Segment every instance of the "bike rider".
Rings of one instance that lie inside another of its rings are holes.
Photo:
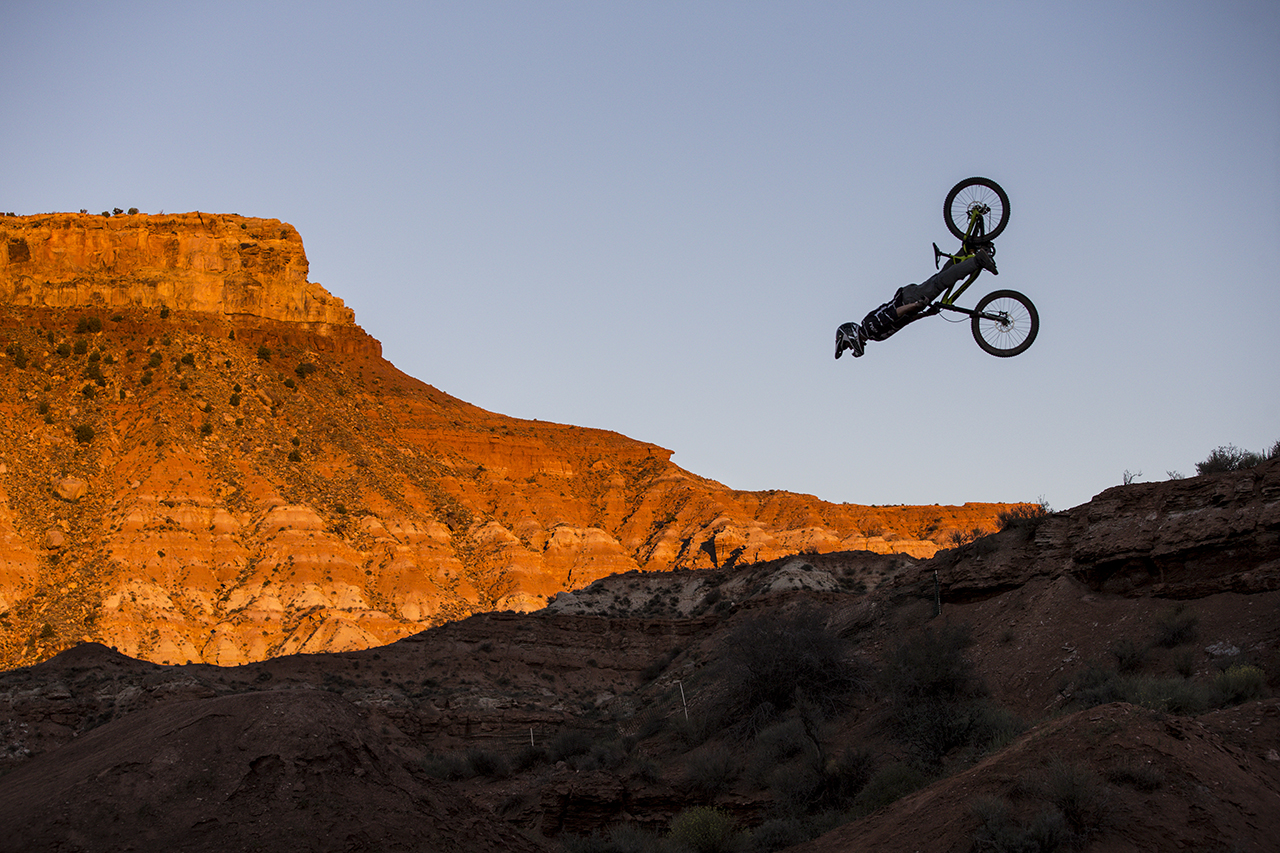
[[[919,312],[934,299],[954,284],[981,269],[999,275],[995,263],[987,251],[979,250],[974,255],[961,262],[949,265],[920,284],[910,284],[898,289],[893,298],[866,315],[861,324],[849,322],[837,327],[835,356],[838,360],[845,349],[851,349],[855,358],[864,355],[866,340],[883,341],[920,316]]]

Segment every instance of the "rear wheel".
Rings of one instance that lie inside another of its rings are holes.
[[[960,182],[947,194],[944,204],[944,218],[951,233],[957,238],[963,240],[969,227],[971,211],[981,214],[982,221],[979,227],[982,231],[975,230],[975,242],[991,241],[1001,234],[1008,222],[1010,205],[1007,194],[997,183],[987,178],[973,177]]]
[[[985,352],[1000,357],[1010,357],[1020,354],[1032,345],[1038,333],[1039,320],[1036,308],[1025,295],[1011,290],[999,290],[984,296],[978,303],[971,321],[972,332],[976,342]]]

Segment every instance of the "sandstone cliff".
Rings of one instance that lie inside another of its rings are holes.
[[[292,226],[277,220],[198,213],[106,216],[69,214],[0,218],[0,303],[23,306],[69,308],[165,308],[232,316],[245,315],[280,321],[347,325],[354,323],[354,313],[320,286],[307,281],[308,265],[300,235]]]
[[[541,608],[553,596],[615,573],[738,565],[799,553],[862,550],[927,558],[953,539],[995,529],[1006,504],[885,508],[830,504],[804,494],[736,491],[673,466],[668,450],[606,431],[508,418],[466,403],[396,371],[338,300],[306,280],[306,260],[296,231],[280,222],[198,214],[169,217],[0,217],[0,349],[0,617],[0,667],[39,660],[80,641],[95,640],[152,661],[236,664],[288,653],[366,649],[481,610]]]

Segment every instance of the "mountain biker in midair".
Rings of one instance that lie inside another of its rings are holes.
[[[893,298],[867,314],[860,324],[848,321],[837,328],[835,356],[838,360],[846,349],[852,350],[854,357],[862,357],[867,340],[884,341],[919,317],[922,310],[949,287],[981,269],[999,275],[995,263],[987,252],[980,250],[969,258],[949,265],[920,284],[910,284],[898,289]]]

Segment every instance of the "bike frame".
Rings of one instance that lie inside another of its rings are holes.
[[[936,268],[941,258],[948,258],[948,265],[966,260],[974,255],[978,248],[982,248],[992,255],[996,254],[994,244],[984,239],[985,230],[984,217],[992,211],[988,205],[979,205],[968,211],[969,223],[958,253],[952,254],[941,251],[936,244],[933,244]],[[997,322],[1004,322],[1007,318],[1000,314],[980,313],[975,310],[956,306],[954,303],[976,279],[983,270],[977,269],[968,278],[957,286],[953,285],[941,294],[936,301],[921,312],[919,316],[932,316],[944,309]]]

